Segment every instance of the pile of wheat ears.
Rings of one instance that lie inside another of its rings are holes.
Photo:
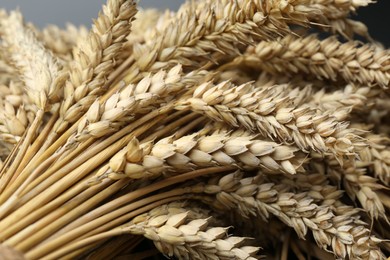
[[[180,259],[300,259],[386,259],[390,252],[390,118],[390,52],[370,37],[365,25],[350,18],[356,10],[374,1],[368,0],[205,0],[187,2],[176,12],[137,9],[134,0],[108,0],[89,30],[72,26],[62,29],[52,25],[41,30],[24,21],[19,11],[0,11],[0,152],[1,162],[0,185],[0,259],[144,259],[163,255]]]

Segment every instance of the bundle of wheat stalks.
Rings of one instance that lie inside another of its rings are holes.
[[[138,259],[165,256],[181,259],[256,259],[265,256],[269,259],[385,259],[390,251],[390,192],[390,119],[390,51],[371,39],[364,24],[351,19],[351,14],[372,0],[210,0],[192,1],[185,4],[176,12],[138,11],[133,0],[108,0],[89,30],[72,26],[62,29],[52,26],[40,30],[24,22],[19,11],[0,12],[1,55],[0,60],[0,130],[1,134],[0,213],[0,259]]]

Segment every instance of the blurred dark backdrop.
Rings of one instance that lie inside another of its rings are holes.
[[[27,21],[31,21],[35,24],[41,27],[51,23],[62,26],[67,22],[71,22],[75,24],[83,24],[87,25],[91,24],[92,18],[96,16],[102,5],[107,0],[19,0],[0,0],[0,8],[12,9],[19,7],[25,16]],[[390,0],[377,0],[377,4],[371,4],[367,7],[359,9],[357,18],[367,24],[371,35],[377,40],[385,44],[386,47],[390,47]],[[168,8],[176,10],[184,0],[139,0],[140,7],[153,7],[163,9]]]
[[[370,33],[373,38],[381,42],[388,48],[390,47],[390,0],[378,0],[376,4],[371,4],[367,7],[359,9],[356,18],[361,21],[365,23],[368,27]]]

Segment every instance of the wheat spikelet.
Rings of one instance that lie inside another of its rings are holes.
[[[313,109],[306,105],[296,107],[288,102],[288,97],[274,97],[272,92],[268,91],[258,91],[247,84],[239,86],[233,86],[228,82],[223,82],[217,85],[209,83],[203,84],[196,89],[192,97],[179,102],[176,107],[179,109],[190,109],[206,115],[216,121],[223,121],[235,127],[242,126],[252,131],[259,131],[262,135],[288,143],[294,141],[296,145],[304,151],[313,150],[326,154],[333,153],[341,164],[344,156],[354,156],[356,152],[366,145],[362,138],[355,134],[353,130],[348,128],[347,122],[338,122],[336,118],[328,114],[319,114]]]
[[[3,102],[5,103],[0,102],[2,107],[2,112],[0,115],[0,124],[3,126],[1,131],[1,135],[3,140],[12,144],[16,144],[20,139],[26,130],[28,126],[32,122],[35,116],[33,110],[28,110],[22,105],[15,107],[9,102]]]
[[[287,73],[291,75],[302,73],[314,75],[320,79],[328,79],[334,81],[341,79],[349,83],[355,83],[372,86],[378,85],[384,88],[388,87],[390,79],[389,64],[390,57],[388,51],[369,45],[360,45],[356,42],[351,41],[346,43],[341,43],[334,37],[330,37],[324,40],[319,40],[315,35],[299,38],[289,35],[279,41],[271,42],[262,41],[254,48],[249,48],[247,55],[237,59],[236,63],[243,63],[251,67],[267,71],[271,73],[283,74]]]

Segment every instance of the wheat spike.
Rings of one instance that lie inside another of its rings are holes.
[[[357,151],[366,145],[362,138],[355,134],[353,129],[348,128],[348,123],[344,122],[340,122],[332,115],[325,113],[319,114],[316,109],[312,109],[307,105],[296,107],[289,102],[289,97],[277,95],[273,95],[272,89],[260,91],[248,84],[239,86],[235,86],[228,82],[223,82],[216,85],[209,83],[203,84],[197,88],[191,98],[187,98],[179,101],[176,107],[178,109],[190,109],[199,113],[204,114],[216,121],[223,121],[235,127],[243,126],[251,131],[258,131],[263,135],[275,140],[276,139],[286,143],[294,141],[297,146],[305,151],[312,150],[320,152],[324,154],[334,154],[341,164],[344,156],[355,156]]]
[[[222,59],[238,56],[241,47],[253,43],[257,40],[271,39],[281,34],[285,35],[291,33],[288,24],[295,24],[306,25],[310,17],[317,17],[320,12],[303,1],[286,2],[280,3],[279,2],[244,0],[237,1],[220,0],[199,2],[195,4],[189,3],[182,7],[174,18],[167,19],[160,30],[153,33],[155,39],[140,45],[135,45],[134,54],[138,68],[142,71],[154,71],[180,63],[184,66],[192,68],[198,68],[210,61],[217,62]]]
[[[390,77],[390,55],[388,50],[383,50],[379,48],[368,44],[362,45],[357,42],[350,41],[345,43],[341,43],[334,37],[330,37],[320,41],[315,35],[311,35],[301,38],[289,35],[279,41],[268,42],[264,41],[259,43],[255,48],[249,48],[246,56],[237,58],[236,62],[245,64],[253,68],[267,71],[271,73],[293,75],[299,73],[314,75],[320,79],[328,79],[334,81],[341,79],[349,83],[372,86],[378,85],[384,88],[389,87]]]
[[[268,219],[270,215],[274,215],[287,225],[294,228],[302,240],[310,229],[319,247],[332,250],[336,257],[344,259],[348,256],[353,259],[385,259],[377,244],[380,240],[370,234],[370,230],[364,227],[364,223],[359,219],[358,210],[336,203],[342,193],[336,187],[328,186],[313,186],[312,190],[317,192],[292,193],[287,185],[263,182],[261,175],[253,177],[242,178],[241,173],[234,173],[221,177],[217,184],[212,183],[205,188],[212,197],[199,197],[215,208],[224,211],[238,207],[241,214],[248,217],[252,215]]]
[[[18,11],[12,11],[6,19],[2,19],[1,26],[4,33],[3,37],[5,47],[12,52],[11,59],[22,75],[28,95],[40,110],[48,110],[50,104],[58,102],[63,94],[62,85],[65,79],[65,75],[61,72],[61,68],[59,64],[49,51],[47,51],[37,39],[32,31],[24,26],[22,16]]]
[[[387,220],[387,218],[384,205],[386,201],[382,201],[377,192],[386,188],[386,187],[378,183],[378,179],[369,175],[366,167],[371,165],[371,168],[375,169],[375,164],[381,163],[380,159],[373,156],[379,154],[375,147],[376,146],[370,146],[359,152],[361,160],[354,163],[348,163],[341,167],[335,159],[331,157],[326,159],[327,166],[326,170],[331,177],[342,181],[345,189],[347,193],[352,200],[358,200],[362,206],[372,218],[377,219],[380,217]],[[379,136],[371,135],[372,141]],[[379,167],[379,171],[383,170]]]
[[[102,11],[93,26],[86,39],[79,40],[77,48],[74,51],[74,60],[71,65],[69,80],[66,82],[63,102],[60,111],[61,120],[57,122],[56,131],[61,133],[67,128],[68,124],[77,121],[84,113],[98,96],[103,93],[109,87],[105,85],[107,76],[113,71],[116,59],[131,28],[131,23],[136,12],[135,3],[131,0],[108,0]]]
[[[347,85],[344,89],[326,93],[324,88],[313,94],[309,104],[313,106],[313,108],[317,108],[324,112],[327,111],[332,110],[336,111],[344,108],[349,110],[362,111],[365,106],[367,106],[368,102],[372,102],[370,97],[367,96],[371,93],[372,89],[368,87],[358,87],[351,85]],[[345,117],[341,118],[339,116],[335,116],[340,120],[346,120],[349,114],[350,113],[346,113]]]
[[[181,65],[178,65],[167,71],[162,70],[154,74],[147,75],[138,84],[131,84],[125,87],[119,92],[114,94],[106,101],[101,105],[97,100],[91,106],[84,117],[78,125],[78,133],[75,138],[80,141],[84,140],[92,136],[97,138],[110,133],[114,132],[124,125],[131,122],[131,118],[141,114],[146,114],[157,108],[162,104],[167,103],[176,95],[181,92],[186,91],[186,89],[211,79],[214,74],[204,71],[196,71],[187,74],[183,74]]]
[[[367,28],[363,23],[350,19],[351,14],[354,14],[358,8],[366,6],[374,1],[368,0],[357,1],[349,0],[344,0],[340,1],[336,0],[311,0],[310,3],[318,8],[323,14],[323,16],[318,17],[317,22],[324,25],[328,25],[330,27],[324,26],[320,28],[326,31],[330,31],[335,34],[338,33],[348,39],[353,39],[354,34],[362,36],[372,41]]]
[[[305,156],[297,151],[298,149],[292,146],[282,145],[269,141],[264,141],[255,137],[255,135],[243,134],[239,131],[235,133],[224,132],[205,135],[199,133],[195,133],[175,140],[173,137],[164,138],[153,144],[149,143],[139,144],[138,139],[133,139],[126,147],[115,155],[110,162],[110,169],[103,174],[117,178],[130,178],[134,179],[145,178],[154,178],[164,174],[190,171],[191,169],[219,166],[233,165],[239,168],[248,170],[261,169],[266,172],[277,174],[283,173],[290,174],[294,174],[298,171],[303,171],[302,165],[305,161]]]
[[[376,177],[381,180],[383,184],[388,185],[390,184],[390,158],[389,149],[390,141],[387,137],[379,135],[373,134],[368,134],[366,137],[370,146],[364,149],[360,153],[363,162],[369,163],[369,167]]]
[[[144,236],[153,241],[158,250],[169,257],[175,256],[181,259],[233,259],[254,260],[257,252],[258,248],[244,245],[246,238],[227,235],[228,228],[210,226],[210,219],[209,215],[192,208],[183,208],[182,203],[172,203],[154,209],[150,212],[146,213],[135,218],[126,228],[130,233]]]
[[[73,56],[72,50],[76,47],[79,42],[88,37],[88,32],[87,28],[83,26],[77,27],[72,24],[67,24],[63,30],[57,26],[53,25],[49,25],[42,29],[41,31],[37,30],[37,36],[43,43],[46,48],[50,50],[58,57],[67,62],[69,62],[72,60]]]

